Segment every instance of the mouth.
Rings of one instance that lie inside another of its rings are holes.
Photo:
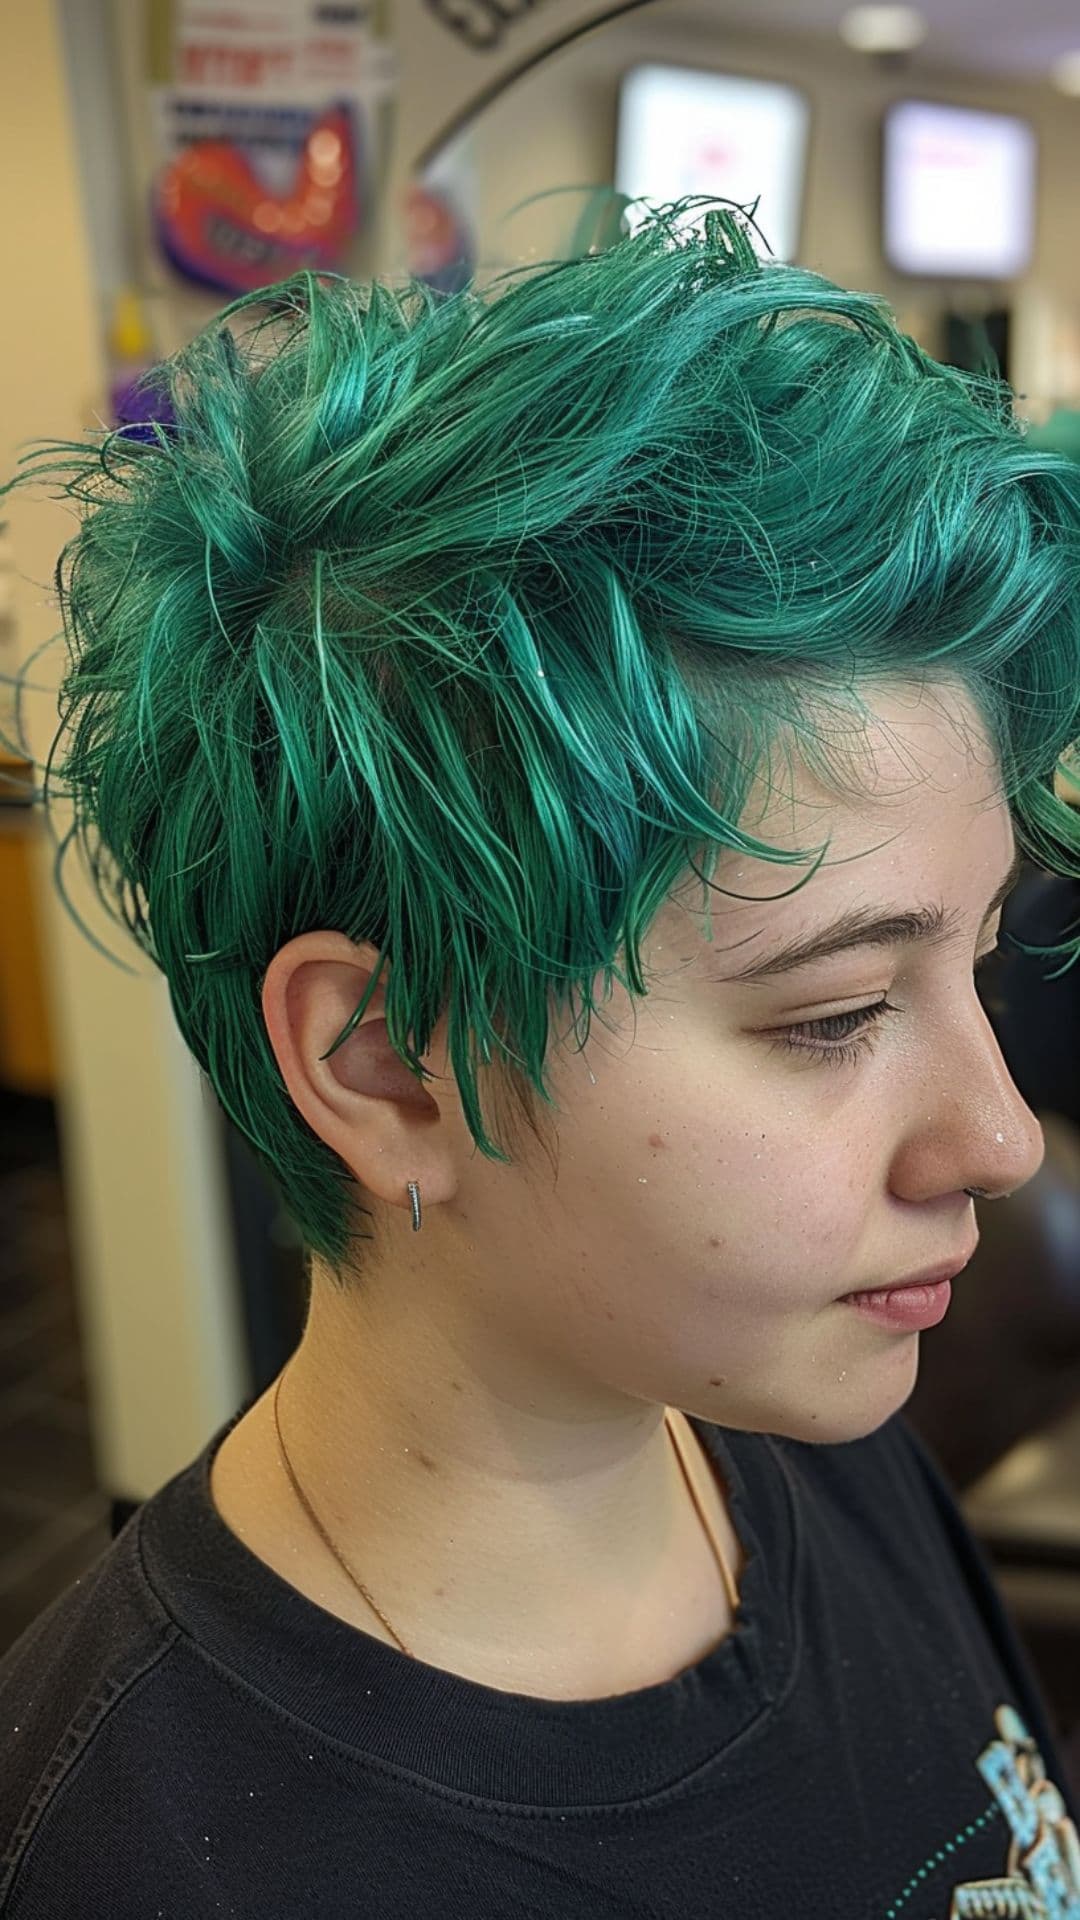
[[[952,1293],[951,1282],[973,1256],[969,1253],[966,1259],[952,1261],[876,1288],[859,1290],[841,1296],[840,1304],[847,1304],[882,1331],[909,1334],[928,1329],[938,1324],[948,1311]]]
[[[932,1287],[944,1281],[950,1281],[965,1269],[973,1257],[979,1243],[978,1238],[966,1254],[922,1271],[883,1283],[878,1287],[853,1290],[840,1297],[846,1300],[852,1298],[856,1292],[859,1296],[893,1292],[915,1287]]]

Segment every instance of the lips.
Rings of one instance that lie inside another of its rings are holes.
[[[887,1290],[901,1289],[912,1286],[930,1286],[945,1280],[951,1280],[959,1274],[967,1263],[966,1259],[955,1261],[888,1283]]]
[[[975,1251],[974,1246],[966,1256],[911,1275],[889,1281],[876,1288],[863,1288],[852,1291],[861,1293],[888,1292],[918,1286],[931,1286],[956,1277],[969,1263]],[[852,1297],[850,1292],[841,1297],[847,1299]]]

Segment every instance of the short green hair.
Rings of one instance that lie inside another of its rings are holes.
[[[597,975],[647,993],[639,943],[675,886],[732,847],[785,865],[828,850],[779,851],[739,829],[751,787],[784,729],[813,764],[830,765],[827,702],[860,711],[859,685],[902,677],[959,679],[972,693],[995,745],[1019,844],[1044,867],[1080,874],[1080,815],[1054,793],[1054,769],[1080,733],[1080,467],[1027,445],[1002,382],[940,366],[898,330],[884,302],[798,268],[758,261],[738,209],[693,201],[657,209],[615,244],[443,296],[411,280],[396,288],[306,272],[235,301],[151,376],[162,416],[155,425],[36,445],[11,486],[54,472],[83,510],[56,569],[70,660],[61,695],[72,748],[53,768],[71,796],[99,895],[166,976],[179,1029],[226,1111],[269,1174],[307,1245],[345,1285],[371,1213],[351,1172],[292,1105],[260,1013],[268,963],[294,935],[328,927],[380,950],[380,967],[336,1048],[360,1019],[385,965],[388,1037],[416,1073],[442,1014],[467,1126],[481,1152],[505,1162],[514,1117],[536,1129],[554,1013],[569,1005],[584,1045]],[[491,1095],[512,1092],[501,1141],[481,1109],[481,1067]]]

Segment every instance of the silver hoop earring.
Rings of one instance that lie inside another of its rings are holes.
[[[412,1225],[414,1231],[419,1231],[421,1227],[421,1205],[419,1183],[411,1180],[407,1185],[407,1190],[409,1194],[412,1210]]]

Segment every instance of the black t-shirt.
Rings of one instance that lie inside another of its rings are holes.
[[[0,1914],[19,1920],[501,1920],[944,1920],[968,1914],[1080,1917],[1078,1820],[1044,1703],[979,1550],[931,1456],[901,1414],[858,1442],[818,1446],[691,1422],[724,1476],[747,1559],[734,1631],[699,1662],[666,1682],[613,1698],[559,1703],[500,1691],[423,1663],[349,1625],[295,1591],[228,1530],[209,1497],[210,1460],[238,1413],[192,1463],[139,1508],[95,1566],[36,1620],[0,1663]]]

